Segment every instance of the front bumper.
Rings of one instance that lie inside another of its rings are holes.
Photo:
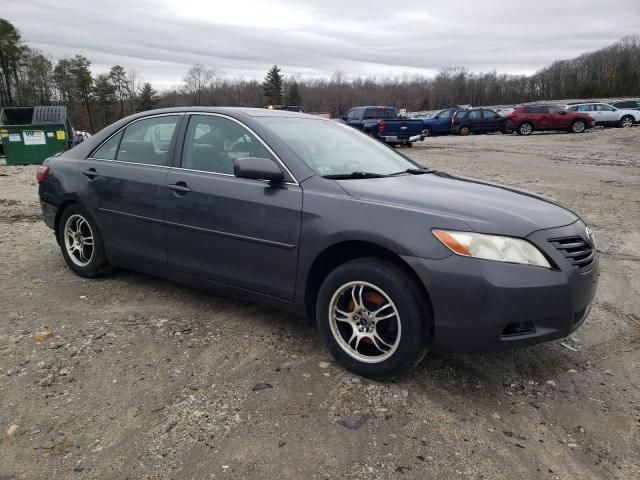
[[[528,237],[558,268],[550,269],[469,258],[453,255],[441,260],[431,260],[414,257],[402,257],[418,274],[430,296],[434,317],[433,348],[442,351],[473,352],[491,351],[526,346],[566,337],[578,328],[587,317],[597,288],[598,266],[597,256],[591,266],[583,271],[578,270],[547,240],[551,238],[583,234],[586,228],[580,220],[569,226],[536,232]]]

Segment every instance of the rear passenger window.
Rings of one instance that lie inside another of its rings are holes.
[[[210,115],[193,115],[190,119],[186,135],[182,159],[181,168],[233,175],[234,171],[234,159],[239,158],[254,157],[274,159],[267,148],[250,132],[243,126],[227,118]]]
[[[122,136],[122,132],[119,133],[110,138],[107,142],[104,143],[93,153],[92,158],[102,159],[109,160],[115,160],[120,140]]]
[[[489,110],[483,110],[483,117],[486,119],[496,119],[500,117],[496,112]]]
[[[168,153],[179,116],[160,116],[137,121],[127,127],[124,132],[117,155],[117,160],[138,163],[163,166],[168,164]]]
[[[481,118],[481,114],[480,110],[473,110],[469,112],[469,118],[472,119],[477,119]]]

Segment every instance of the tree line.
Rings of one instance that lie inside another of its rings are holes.
[[[135,112],[161,107],[197,105],[217,105],[262,107],[268,105],[302,105],[307,112],[319,111],[338,116],[357,105],[391,105],[411,111],[429,110],[465,104],[478,105],[505,105],[541,100],[557,99],[636,96],[640,95],[640,36],[626,37],[608,47],[568,60],[557,61],[531,75],[511,75],[492,72],[474,73],[463,67],[444,67],[433,77],[406,74],[394,78],[354,77],[338,71],[329,78],[310,79],[284,75],[276,64],[268,71],[263,82],[257,80],[226,77],[222,71],[200,64],[193,65],[184,76],[182,85],[157,93],[149,82],[142,82],[135,70],[115,65],[106,73],[92,74],[90,60],[80,54],[54,62],[22,41],[19,31],[8,20],[0,19],[0,106],[27,105],[65,105],[76,128],[94,132],[118,119]]]

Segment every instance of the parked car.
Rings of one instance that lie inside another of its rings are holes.
[[[36,171],[44,222],[53,229],[68,267],[80,277],[97,277],[110,265],[138,270],[206,289],[262,301],[314,319],[330,351],[341,364],[359,374],[375,376],[395,373],[418,363],[430,348],[448,351],[484,351],[531,345],[567,336],[585,321],[596,290],[598,258],[590,228],[574,213],[545,198],[512,188],[454,176],[425,168],[370,137],[341,123],[293,112],[221,107],[183,107],[142,112],[118,121],[71,150],[46,160]],[[154,144],[154,130],[173,130],[169,145]]]
[[[588,113],[568,111],[566,109],[556,105],[524,105],[515,108],[513,112],[507,117],[509,129],[516,131],[520,135],[530,135],[533,131],[556,130],[565,130],[574,133],[581,133],[590,128],[595,127],[595,120]]]
[[[580,112],[585,113],[594,118],[596,125],[624,127],[630,127],[637,123],[640,123],[640,111],[624,109],[620,109],[605,103],[593,102],[591,103],[584,103],[567,106],[567,110],[571,112]]]
[[[422,120],[416,119],[401,118],[394,107],[374,106],[366,106],[364,107],[356,107],[352,109],[343,117],[343,121],[350,126],[363,131],[368,134],[392,146],[400,144],[410,147],[413,142],[424,139],[422,132]]]
[[[482,108],[472,108],[465,110],[459,110],[453,113],[451,130],[458,134],[465,136],[473,133],[508,132],[507,119],[501,116],[496,112],[490,109]]]
[[[630,100],[626,100],[613,102],[609,105],[615,106],[614,107],[619,109],[636,110],[640,110],[640,99],[632,99]]]
[[[452,130],[452,120],[453,116],[460,108],[457,107],[453,108],[448,108],[442,110],[432,117],[422,118],[423,126],[422,134],[426,137],[434,135],[449,134]]]

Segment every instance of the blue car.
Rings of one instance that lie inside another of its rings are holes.
[[[461,109],[457,108],[450,108],[442,110],[432,117],[423,119],[423,135],[426,137],[434,135],[445,135],[452,132],[451,120],[454,113]]]

